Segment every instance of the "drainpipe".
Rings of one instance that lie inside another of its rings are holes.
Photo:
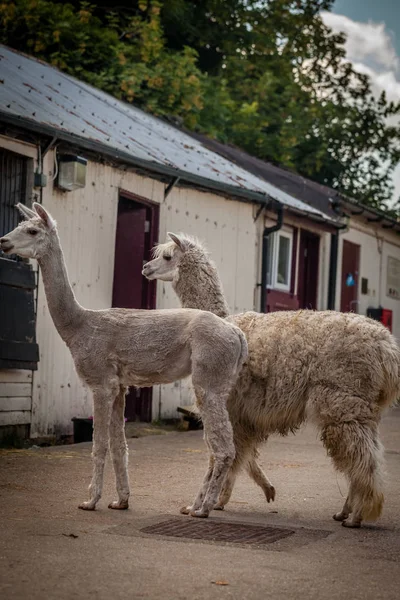
[[[336,291],[337,271],[338,252],[339,244],[339,231],[335,231],[337,232],[331,234],[330,260],[329,267],[328,293],[328,297],[327,310],[335,310]]]
[[[337,226],[337,230],[331,234],[331,242],[330,253],[329,270],[328,293],[327,310],[335,310],[336,296],[337,269],[339,242],[339,236],[340,232],[346,230],[348,226],[348,223]],[[340,205],[334,205],[332,210],[342,218],[347,216],[344,212],[340,210]]]
[[[274,226],[270,227],[265,227],[263,232],[262,243],[262,261],[261,265],[262,273],[261,289],[260,312],[265,313],[266,312],[267,292],[267,278],[268,256],[268,239],[269,235],[281,229],[283,224],[283,207],[280,203],[277,206],[277,222]]]

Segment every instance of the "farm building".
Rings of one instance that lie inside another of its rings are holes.
[[[347,221],[330,207],[320,208],[293,190],[287,190],[273,181],[207,147],[205,143],[172,126],[54,69],[50,66],[4,47],[0,49],[1,84],[0,89],[0,236],[15,227],[19,218],[13,206],[20,200],[29,206],[33,199],[43,203],[56,218],[72,287],[81,305],[95,309],[113,306],[151,309],[179,306],[170,284],[147,282],[141,275],[142,263],[149,259],[153,244],[166,238],[167,231],[191,233],[204,240],[218,266],[232,313],[250,309],[325,308],[339,306],[341,246],[337,255],[332,239],[343,239],[362,246],[359,258],[362,277],[355,273],[357,293],[366,272],[368,297],[356,307],[386,305],[386,257],[400,260],[400,252],[395,242],[397,225],[384,230],[385,221],[370,223],[361,216],[350,218],[350,223],[360,218],[359,230],[340,229]],[[61,436],[71,434],[73,417],[91,415],[91,400],[76,375],[71,357],[51,321],[38,266],[0,255],[0,428],[18,428],[22,435],[33,437]],[[145,420],[176,417],[176,406],[192,403],[188,382],[178,382],[171,385],[131,391],[127,398],[127,418]],[[382,236],[381,253],[366,242],[373,231]],[[375,265],[382,265],[380,287],[375,287]],[[390,262],[391,289],[395,289],[395,263]],[[370,248],[371,256],[363,255],[363,244]],[[390,307],[397,309],[397,301],[392,295]],[[394,324],[400,316],[394,311]]]
[[[308,226],[305,232],[301,227],[298,241],[298,229],[286,219],[288,227],[286,231],[297,240],[298,252],[294,243],[292,250],[292,266],[298,274],[297,296],[285,297],[271,284],[266,310],[276,310],[284,305],[293,308],[328,308],[346,312],[350,311],[372,316],[385,323],[400,341],[400,222],[379,211],[366,207],[328,187],[319,184],[292,172],[249,155],[245,152],[209,139],[202,135],[194,134],[196,138],[213,151],[272,184],[284,192],[323,212],[332,218],[340,218],[342,223],[325,243],[324,257],[321,264],[317,259],[320,240],[310,235]],[[319,263],[319,276],[329,273],[329,286],[320,285],[322,297],[314,303],[315,289],[319,287],[317,267]],[[327,290],[327,298],[322,294]]]

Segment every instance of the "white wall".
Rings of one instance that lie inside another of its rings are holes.
[[[124,171],[89,161],[85,188],[68,193],[60,191],[50,183],[43,191],[43,203],[56,219],[71,284],[78,300],[85,307],[96,309],[109,308],[112,302],[116,221],[120,188],[157,202],[162,201],[164,188],[163,184],[128,171]],[[38,371],[34,373],[33,390],[31,436],[35,436],[70,433],[72,429],[71,418],[75,416],[88,416],[93,413],[91,396],[88,390],[84,388],[75,371],[70,353],[58,335],[48,311],[43,284],[40,277],[38,291],[37,336],[40,352],[40,361]],[[51,151],[46,158],[44,171],[48,174],[52,174],[54,157]]]
[[[78,300],[85,307],[97,309],[111,307],[113,280],[115,237],[119,190],[127,191],[161,204],[159,240],[164,241],[168,230],[194,234],[205,241],[220,271],[228,302],[233,312],[253,309],[256,277],[256,240],[252,205],[225,199],[219,196],[186,188],[175,187],[164,201],[165,185],[161,182],[138,175],[134,172],[88,161],[86,185],[84,189],[66,193],[59,191],[51,182],[54,166],[54,152],[50,151],[45,157],[44,172],[48,177],[48,184],[43,190],[43,203],[56,219],[71,284]],[[70,433],[72,429],[71,418],[75,416],[88,416],[92,414],[92,402],[89,392],[82,385],[76,374],[70,353],[58,335],[49,313],[42,280],[39,274],[37,301],[37,339],[40,351],[38,371],[28,374],[32,387],[31,436],[37,436]],[[188,381],[153,388],[153,418],[177,417],[176,406],[193,402]],[[10,384],[15,385],[14,393],[28,390],[26,375],[16,371],[6,376],[0,370],[0,396],[10,392]],[[170,284],[159,283],[157,291],[157,308],[179,306]],[[36,147],[0,138],[0,143],[11,150],[36,158]],[[29,422],[31,397],[30,393],[28,400],[18,401],[25,410],[13,416],[22,423]],[[9,407],[9,400],[2,400],[1,405]]]
[[[358,297],[359,303],[357,313],[365,315],[368,307],[381,307],[393,310],[393,333],[400,341],[400,301],[386,296],[386,283],[387,257],[391,256],[400,260],[400,237],[389,230],[385,230],[378,225],[366,224],[359,218],[351,218],[349,225],[349,229],[340,235],[336,295],[336,309],[340,310],[343,245],[343,239],[360,245],[360,267]],[[368,278],[368,294],[361,294],[361,278]]]

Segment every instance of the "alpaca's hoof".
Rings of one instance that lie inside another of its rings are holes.
[[[129,504],[128,500],[117,500],[119,501],[114,501],[109,504],[108,507],[108,508],[116,510],[125,510],[129,508]]]
[[[96,505],[91,501],[87,501],[82,503],[77,507],[80,509],[88,511],[94,511],[96,507]]]
[[[223,511],[225,507],[223,504],[218,503],[214,506],[214,510],[216,510]]]
[[[197,510],[193,510],[189,512],[190,516],[200,518],[208,518],[209,514],[209,511],[203,509],[199,509]]]
[[[275,488],[272,486],[271,486],[265,490],[265,495],[268,503],[275,500],[276,492]]]
[[[338,512],[333,515],[333,519],[336,521],[342,522],[346,520],[348,517],[350,515],[342,512]]]
[[[360,528],[361,526],[361,521],[359,520],[348,520],[350,521],[345,520],[342,522],[342,526],[344,527],[351,528]]]
[[[193,506],[185,506],[180,509],[180,513],[185,515],[189,515],[191,513],[192,507]]]

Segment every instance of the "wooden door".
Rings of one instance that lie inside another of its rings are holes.
[[[298,294],[299,308],[308,309],[317,309],[317,304],[318,277],[319,259],[319,249],[320,239],[318,235],[306,230],[301,230],[300,238],[299,259]]]
[[[138,205],[133,207],[131,211],[119,211],[117,223],[114,272],[113,295],[113,306],[123,308],[144,308],[142,305],[142,298],[143,278],[141,274],[145,251],[146,207]]]
[[[156,301],[156,281],[150,282],[142,276],[141,272],[144,263],[151,258],[151,250],[156,240],[158,233],[158,206],[141,202],[134,197],[121,196],[118,207],[115,252],[113,292],[112,307],[143,309],[154,309]],[[125,415],[129,421],[151,421],[152,388],[137,388],[131,387],[127,395]]]
[[[0,369],[13,369],[36,370],[39,359],[39,350],[36,340],[36,319],[35,308],[36,278],[31,265],[16,255],[4,255],[0,250]],[[5,236],[17,226],[21,216],[15,206],[19,201],[31,207],[33,167],[33,161],[24,157],[0,148],[0,237]]]
[[[359,274],[360,250],[360,246],[344,239],[343,244],[342,269],[341,282],[341,312],[358,312],[358,296]]]

